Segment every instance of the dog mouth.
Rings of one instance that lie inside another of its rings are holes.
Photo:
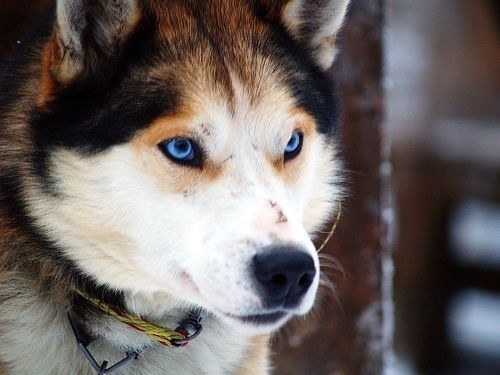
[[[277,323],[284,319],[289,313],[282,311],[275,312],[262,314],[244,315],[239,315],[225,314],[229,317],[242,323],[254,325],[259,326],[272,325]]]

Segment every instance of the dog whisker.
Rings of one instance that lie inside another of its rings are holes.
[[[336,285],[324,275],[321,276],[324,276],[320,279],[319,284],[321,286],[323,286],[329,289],[332,293],[333,294],[335,294],[336,291],[335,288]]]
[[[326,263],[322,263],[321,266],[322,269],[325,268],[332,270],[337,271],[340,273],[343,273],[343,269],[339,268],[337,265],[333,264]]]
[[[328,268],[331,269],[335,270],[339,272],[343,275],[345,276],[345,270],[344,268],[338,260],[334,257],[328,254],[323,253],[319,253],[321,254],[318,254],[320,263],[320,267]]]

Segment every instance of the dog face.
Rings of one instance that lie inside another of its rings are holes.
[[[36,179],[29,182],[31,214],[64,253],[79,269],[102,285],[136,295],[167,295],[180,305],[200,305],[235,326],[250,332],[267,332],[281,326],[291,315],[307,313],[313,304],[319,281],[319,261],[310,237],[332,212],[332,204],[339,199],[338,164],[331,136],[335,119],[334,100],[322,72],[332,62],[334,37],[344,15],[347,2],[336,0],[324,2],[297,0],[288,2],[198,1],[93,2],[58,0],[54,33],[43,49],[37,114],[33,116]]]

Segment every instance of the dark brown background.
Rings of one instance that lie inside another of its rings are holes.
[[[297,322],[281,333],[275,346],[279,350],[276,359],[278,374],[330,374],[334,373],[353,374],[363,373],[376,374],[381,372],[383,357],[382,351],[384,338],[382,329],[381,250],[383,246],[386,229],[381,217],[383,180],[380,175],[382,153],[381,144],[382,132],[381,128],[383,101],[381,81],[382,75],[382,2],[378,0],[352,1],[348,17],[340,36],[340,54],[330,73],[337,83],[342,104],[343,118],[340,129],[349,196],[344,204],[341,219],[336,233],[324,251],[337,259],[344,269],[344,273],[324,269],[330,279],[337,285],[335,298],[326,288],[322,293],[317,313],[303,323]]]

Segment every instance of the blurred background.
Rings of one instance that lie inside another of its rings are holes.
[[[350,14],[340,37],[341,53],[330,73],[336,84],[343,108],[343,121],[339,131],[346,167],[348,197],[345,202],[337,231],[322,255],[325,277],[317,308],[307,319],[293,322],[278,334],[274,341],[276,374],[500,374],[500,2],[491,0],[353,0]],[[23,46],[23,37],[50,5],[50,0],[0,0],[0,60]]]
[[[395,272],[395,347],[401,363],[411,369],[427,373],[471,374],[500,374],[500,12],[500,2],[484,0],[457,0],[433,1],[389,0],[386,4],[385,57],[386,117],[386,133],[392,143],[393,181],[397,226],[394,250]]]

